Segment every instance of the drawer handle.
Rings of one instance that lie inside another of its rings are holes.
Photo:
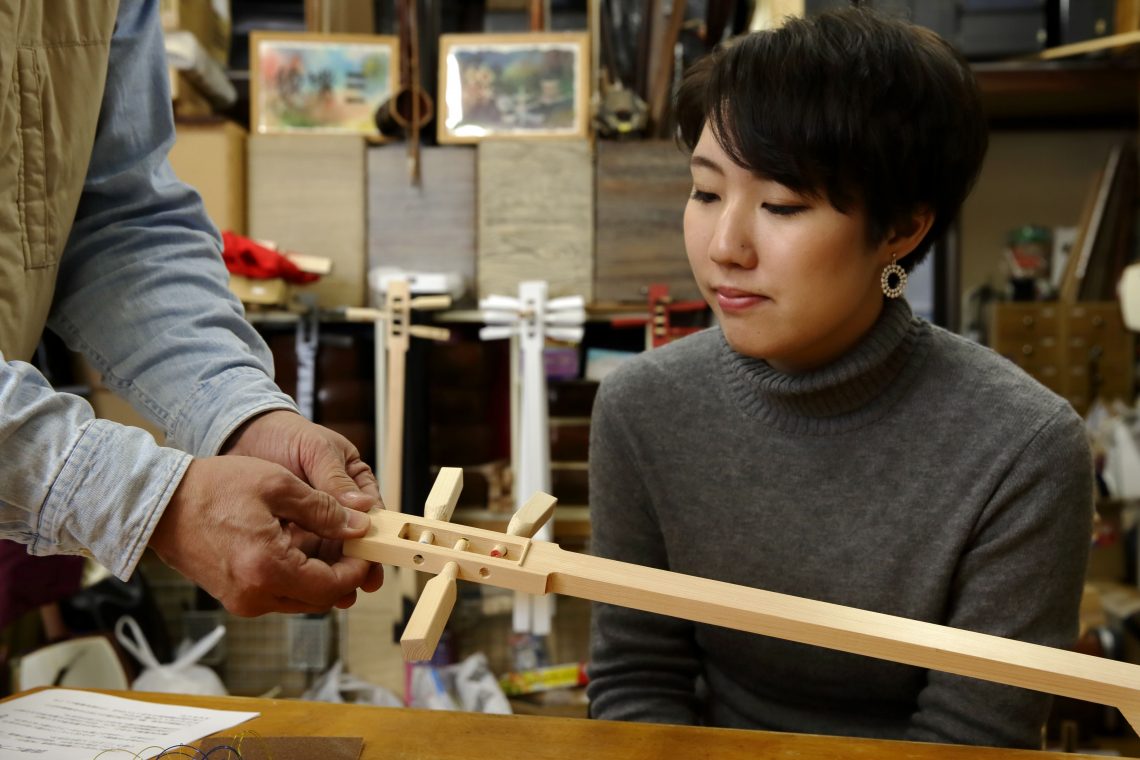
[[[1030,344],[1024,344],[1022,347],[1022,354],[1028,356],[1034,354],[1034,347]]]
[[[1093,327],[1099,327],[1103,326],[1105,322],[1103,318],[1098,315],[1094,315],[1091,319],[1091,323]]]
[[[1032,327],[1035,323],[1035,319],[1031,316],[1027,315],[1023,317],[1022,322],[1025,327]]]

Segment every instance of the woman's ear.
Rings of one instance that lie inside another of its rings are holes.
[[[883,251],[891,256],[892,260],[901,259],[908,255],[918,246],[929,231],[934,221],[934,213],[929,207],[920,206],[911,214],[903,218],[890,229],[882,247]]]

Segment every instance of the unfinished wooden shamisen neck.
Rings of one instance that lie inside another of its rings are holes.
[[[504,533],[448,523],[462,485],[461,470],[443,467],[421,517],[378,510],[371,514],[372,526],[366,537],[345,542],[346,555],[437,574],[426,586],[401,640],[406,660],[430,659],[455,600],[456,578],[534,594],[557,593],[680,618],[1117,707],[1133,727],[1140,732],[1140,666],[996,636],[565,551],[553,543],[529,538],[553,513],[555,498],[538,492],[515,515]]]

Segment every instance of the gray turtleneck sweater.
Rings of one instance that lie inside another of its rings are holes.
[[[1081,420],[1068,404],[993,352],[914,317],[904,301],[889,301],[872,331],[847,356],[817,371],[789,376],[731,350],[717,327],[630,360],[603,382],[594,407],[589,460],[593,552],[597,555],[784,593],[1055,646],[1073,643],[1091,529],[1093,484],[1090,454]],[[600,604],[594,608],[589,694],[593,717],[998,746],[1037,747],[1050,700],[1046,695],[752,634]]]

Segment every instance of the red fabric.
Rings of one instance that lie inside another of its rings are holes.
[[[302,271],[287,258],[275,250],[259,244],[245,237],[227,231],[222,233],[223,243],[223,258],[230,273],[256,279],[281,278],[291,283],[301,284],[313,282],[319,279],[319,275]]]

